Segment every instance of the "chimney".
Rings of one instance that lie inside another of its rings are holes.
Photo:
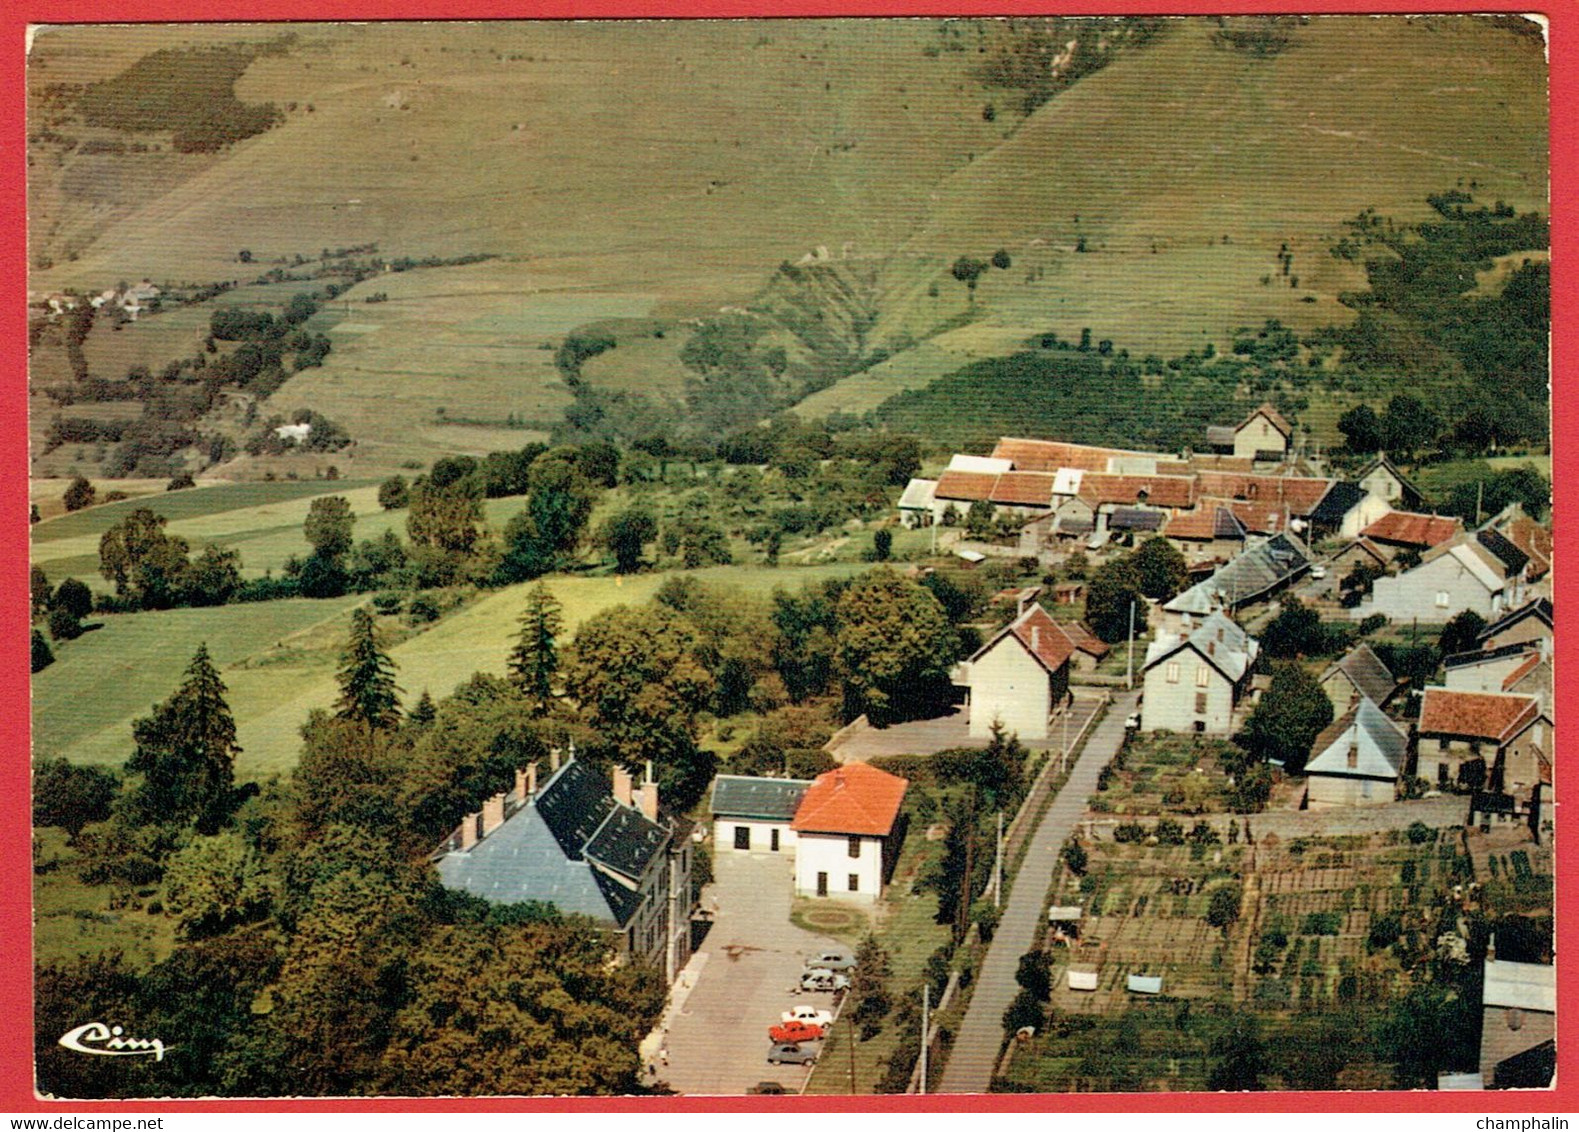
[[[460,851],[469,851],[478,841],[478,822],[479,814],[471,813],[464,818],[460,827],[461,842]]]
[[[561,749],[557,747],[550,748],[550,760],[552,772],[556,772],[560,769],[561,763]]]
[[[497,793],[485,801],[482,810],[482,836],[487,836],[504,823],[505,797],[504,793]]]
[[[1207,643],[1208,656],[1215,656],[1215,644],[1218,643],[1214,640],[1209,640]]]
[[[510,798],[520,803],[524,803],[530,795],[527,786],[527,771],[523,768],[517,768],[515,772],[514,785],[510,794]]]
[[[616,763],[612,769],[612,790],[615,800],[623,806],[629,807],[633,805],[633,780],[631,774],[620,765]]]
[[[645,771],[644,782],[648,784],[654,783],[652,759],[645,760]]]
[[[845,775],[842,767],[834,771],[834,785],[836,790],[843,789],[845,785]]]
[[[649,780],[640,789],[635,792],[635,798],[643,815],[649,820],[656,823],[658,819],[659,801],[659,789],[657,784]]]
[[[527,766],[525,774],[526,789],[523,801],[535,797],[538,787],[538,762],[534,760]]]
[[[1347,765],[1349,769],[1353,769],[1357,768],[1358,760],[1358,747],[1357,740],[1352,741],[1347,754]]]
[[[1039,626],[1032,625],[1032,639],[1031,643],[1033,652],[1039,652]]]

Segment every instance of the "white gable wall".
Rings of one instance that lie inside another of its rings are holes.
[[[1268,451],[1287,452],[1288,440],[1262,414],[1258,414],[1235,433],[1234,448],[1233,454],[1237,457],[1254,457],[1258,451]]]
[[[1355,611],[1354,619],[1358,620],[1373,613],[1381,613],[1394,622],[1407,623],[1415,619],[1425,623],[1444,623],[1461,611],[1473,610],[1489,621],[1502,612],[1502,592],[1491,593],[1453,554],[1446,553],[1401,575],[1378,578],[1374,585],[1372,598]]]
[[[979,738],[989,737],[994,720],[999,720],[1006,731],[1017,733],[1023,739],[1045,739],[1048,733],[1048,718],[1052,708],[1050,678],[1045,669],[1012,633],[1003,636],[995,646],[970,664],[969,735]]]
[[[797,842],[795,855],[796,893],[803,896],[818,896],[821,876],[828,897],[865,903],[875,901],[881,890],[883,862],[883,838],[871,836],[852,836],[807,832],[801,832]],[[856,845],[858,855],[851,856],[852,840]],[[850,888],[853,875],[855,888]]]
[[[1234,703],[1234,688],[1227,678],[1192,648],[1184,648],[1150,667],[1145,672],[1141,727],[1147,731],[1195,732],[1197,722],[1202,724],[1202,734],[1226,735],[1231,732]],[[1204,686],[1196,682],[1204,678]],[[1204,702],[1197,698],[1204,695]]]

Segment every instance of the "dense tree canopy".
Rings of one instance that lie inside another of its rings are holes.
[[[846,717],[852,718],[866,712],[875,724],[901,719],[932,709],[946,693],[949,668],[957,658],[958,638],[944,611],[929,591],[886,567],[879,567],[854,580],[837,601],[836,656],[839,676],[844,688]]]
[[[341,693],[335,708],[337,717],[357,721],[370,728],[392,727],[399,717],[399,689],[395,684],[393,663],[379,647],[374,616],[365,606],[352,612],[349,639],[337,677]]]
[[[211,835],[228,818],[236,802],[233,780],[235,756],[240,752],[233,718],[225,698],[226,688],[212,662],[205,645],[200,645],[185,673],[182,684],[171,697],[133,725],[136,750],[125,766],[128,772],[142,778],[128,798],[130,812],[143,822],[195,822],[200,832]]]
[[[1283,661],[1273,665],[1270,685],[1247,720],[1237,740],[1255,758],[1279,762],[1292,773],[1299,773],[1310,756],[1314,739],[1333,719],[1333,704],[1314,676],[1296,661]]]

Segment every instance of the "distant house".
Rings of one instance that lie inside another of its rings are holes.
[[[1351,615],[1356,621],[1373,614],[1381,614],[1396,622],[1444,623],[1459,613],[1470,609],[1488,620],[1497,617],[1507,606],[1509,596],[1516,588],[1505,573],[1503,563],[1477,540],[1463,537],[1427,552],[1419,565],[1396,576],[1377,578],[1372,592]]]
[[[1424,502],[1424,496],[1419,490],[1384,454],[1380,454],[1358,473],[1356,480],[1360,485],[1398,510],[1407,511],[1417,508]]]
[[[1070,661],[1075,652],[1075,642],[1039,604],[1030,604],[1007,626],[991,638],[961,666],[955,682],[968,688],[969,734],[975,738],[988,738],[995,723],[1025,739],[1044,739],[1048,736],[1050,715],[1068,696]]]
[[[1307,777],[1307,806],[1312,810],[1393,802],[1397,783],[1407,767],[1408,735],[1374,703],[1363,695],[1316,738],[1304,771]]]
[[[1528,642],[1545,642],[1549,648],[1553,633],[1554,612],[1552,601],[1540,597],[1514,609],[1484,627],[1478,636],[1477,642],[1482,649],[1494,649],[1510,644]]]
[[[1342,715],[1364,698],[1378,707],[1385,707],[1397,691],[1399,683],[1387,666],[1367,643],[1362,643],[1328,668],[1319,678],[1319,682],[1333,704],[1335,715]]]
[[[1515,690],[1512,686],[1525,678],[1543,659],[1543,644],[1537,641],[1517,641],[1494,648],[1451,655],[1444,659],[1444,686],[1459,691],[1498,692]]]
[[[876,901],[893,869],[903,837],[900,811],[909,781],[863,763],[850,763],[818,776],[805,791],[790,825],[796,836],[796,892],[803,896],[833,897],[864,902]]]
[[[937,481],[928,479],[912,478],[908,483],[898,503],[901,521],[904,526],[913,528],[931,525],[935,520],[934,506]]]
[[[1206,431],[1206,442],[1209,449],[1238,457],[1261,461],[1283,461],[1291,447],[1293,432],[1291,425],[1270,403],[1263,403],[1235,426],[1209,426]]]
[[[1309,570],[1311,562],[1310,552],[1303,542],[1291,533],[1285,532],[1251,545],[1204,580],[1177,595],[1161,608],[1176,623],[1186,626],[1220,608],[1231,612],[1269,599],[1290,586]]]
[[[1545,577],[1551,568],[1553,553],[1552,533],[1548,528],[1527,516],[1519,504],[1514,503],[1492,520],[1489,526],[1498,531],[1528,557],[1525,580],[1533,582]]]
[[[1374,495],[1357,483],[1340,481],[1332,484],[1313,510],[1308,514],[1309,536],[1312,540],[1325,537],[1355,538],[1366,528],[1391,510],[1390,505],[1381,497]]]
[[[1233,729],[1235,709],[1249,688],[1252,669],[1260,644],[1221,612],[1213,612],[1190,634],[1160,631],[1148,649],[1145,665],[1141,718],[1141,729],[1228,735]]]
[[[1540,780],[1539,764],[1550,757],[1552,722],[1539,697],[1523,694],[1460,691],[1442,687],[1430,687],[1424,690],[1418,724],[1418,775],[1441,786],[1463,781],[1465,765],[1479,761],[1485,771],[1474,776],[1495,792],[1511,792],[1515,785],[1526,790]]]
[[[758,851],[776,852],[792,850],[795,844],[795,834],[790,824],[811,780],[721,775],[715,778],[711,803],[715,852]]]
[[[1202,499],[1197,508],[1174,515],[1162,529],[1162,534],[1190,559],[1219,558],[1230,559],[1242,551],[1248,536],[1247,528],[1227,503]]]
[[[311,424],[307,423],[279,425],[274,431],[277,438],[299,444],[305,443],[311,433]]]
[[[631,775],[616,765],[611,782],[572,756],[561,765],[556,750],[553,773],[539,790],[536,763],[517,773],[514,790],[492,796],[445,840],[433,856],[442,885],[500,904],[540,901],[567,913],[585,914],[616,938],[621,959],[651,963],[672,983],[690,955],[691,823],[662,809],[651,774],[638,789]]]
[[[1389,560],[1403,550],[1427,551],[1452,540],[1464,531],[1460,519],[1402,511],[1393,511],[1376,518],[1359,533],[1385,552]]]
[[[1494,949],[1486,958],[1483,969],[1480,1074],[1485,1088],[1550,1088],[1554,1078],[1557,987],[1555,967],[1549,964],[1518,962],[1496,959]]]

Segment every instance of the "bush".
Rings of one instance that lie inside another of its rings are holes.
[[[1161,845],[1179,846],[1185,844],[1185,833],[1181,823],[1172,818],[1164,817],[1157,822],[1153,830],[1153,834]]]
[[[73,512],[95,504],[96,491],[92,484],[85,478],[81,476],[76,476],[63,495],[63,501],[66,511]]]
[[[1331,911],[1309,913],[1305,916],[1301,930],[1303,935],[1334,936],[1338,934],[1342,924],[1342,917],[1340,913]]]
[[[1049,1000],[1052,986],[1050,957],[1045,951],[1038,949],[1021,956],[1015,977],[1017,984],[1041,1003]]]
[[[1065,864],[1073,875],[1077,877],[1084,877],[1088,866],[1088,856],[1083,847],[1076,842],[1072,842],[1064,847],[1061,855]]]
[[[1424,823],[1420,821],[1415,821],[1406,829],[1406,838],[1412,844],[1418,845],[1434,841],[1436,837],[1435,831]]]
[[[1225,931],[1238,919],[1242,895],[1240,886],[1236,883],[1222,886],[1214,890],[1209,900],[1206,918],[1208,923]]]
[[[43,634],[37,629],[33,629],[31,633],[30,672],[36,673],[49,666],[54,660],[54,656]]]
[[[1117,825],[1113,832],[1113,840],[1118,843],[1134,843],[1144,841],[1149,834],[1145,826],[1138,822],[1127,822]]]
[[[56,641],[72,640],[80,636],[83,631],[80,621],[70,610],[63,608],[54,608],[48,615],[47,624],[50,636]]]
[[[1044,1009],[1042,1003],[1032,992],[1022,989],[1008,1007],[1003,1016],[1003,1028],[1011,1033],[1027,1026],[1040,1029],[1044,1021]]]

